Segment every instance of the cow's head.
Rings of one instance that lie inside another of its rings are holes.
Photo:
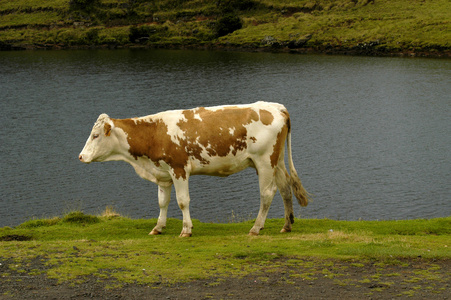
[[[106,161],[107,160],[111,160],[111,155],[114,151],[117,139],[111,135],[114,125],[113,121],[109,117],[107,114],[101,114],[94,125],[90,135],[86,142],[84,147],[79,156],[79,160],[85,163]]]

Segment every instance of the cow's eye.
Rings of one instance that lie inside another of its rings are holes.
[[[95,139],[99,137],[99,134],[93,134],[92,139]]]

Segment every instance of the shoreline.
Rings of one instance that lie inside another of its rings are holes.
[[[286,46],[274,47],[268,47],[252,45],[235,45],[213,44],[197,45],[199,44],[152,44],[148,45],[138,44],[131,44],[121,45],[113,44],[91,45],[73,45],[75,46],[56,44],[22,44],[16,45],[0,42],[0,52],[5,51],[28,51],[51,50],[84,50],[107,49],[113,50],[120,49],[157,49],[180,50],[226,51],[247,52],[282,53],[301,54],[335,55],[356,56],[379,57],[403,57],[442,58],[446,59],[451,57],[451,49],[442,50],[408,49],[402,49],[398,50],[388,49],[382,47],[378,48],[370,46],[352,47],[352,48],[332,46],[320,47],[290,48]]]
[[[270,47],[260,47],[245,45],[177,45],[179,44],[171,45],[166,44],[142,45],[137,44],[123,45],[79,45],[73,46],[48,44],[20,45],[0,44],[0,52],[21,51],[64,50],[86,50],[107,49],[111,50],[124,49],[140,49],[144,50],[149,49],[184,50],[223,51],[274,53],[307,54],[330,55],[360,56],[373,57],[405,57],[440,58],[447,59],[451,58],[451,50],[427,50],[421,49],[417,50],[405,49],[397,50],[366,48],[357,48],[335,47],[334,46],[319,48],[312,47],[292,49],[285,47],[276,48]]]

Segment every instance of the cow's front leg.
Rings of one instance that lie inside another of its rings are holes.
[[[183,228],[180,237],[189,237],[192,235],[192,231],[193,225],[190,217],[189,206],[190,201],[189,192],[188,178],[184,179],[180,179],[174,180],[174,186],[175,188],[177,201],[179,206],[182,211],[183,217]]]
[[[163,186],[159,185],[158,190],[158,199],[160,210],[159,217],[156,225],[149,234],[150,235],[156,235],[161,234],[162,230],[162,229],[166,227],[167,215],[168,208],[170,200],[171,191],[172,185],[167,186]]]

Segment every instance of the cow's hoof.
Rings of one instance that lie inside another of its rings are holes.
[[[154,229],[148,234],[151,235],[157,235],[161,234],[161,232],[155,229]]]
[[[291,232],[291,229],[283,228],[282,229],[280,232],[283,233]]]
[[[247,235],[252,236],[258,236],[258,233],[252,232],[253,231],[249,232],[249,234]]]
[[[190,237],[193,235],[190,233],[182,233],[181,232],[180,237]]]

